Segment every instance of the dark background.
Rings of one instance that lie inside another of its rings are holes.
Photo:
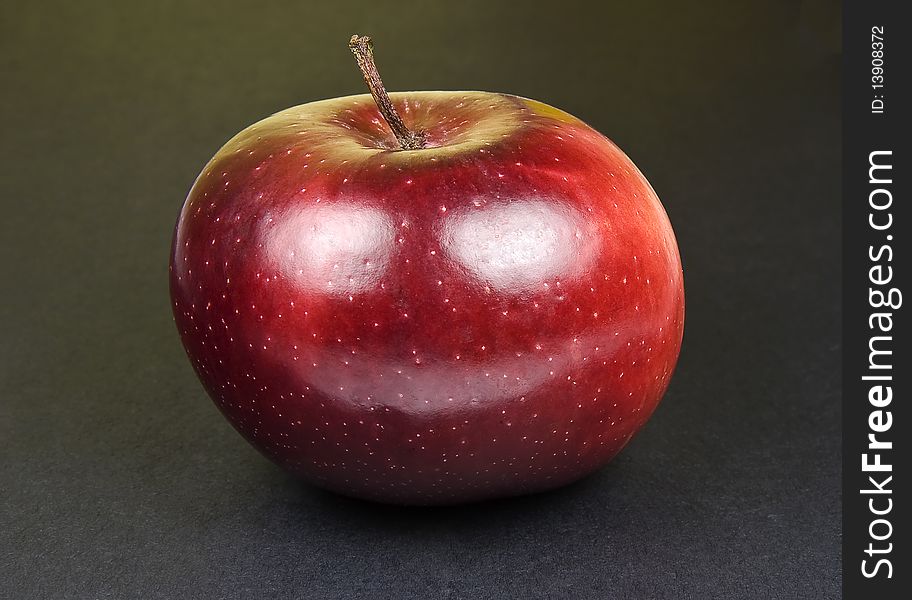
[[[455,2],[158,2],[146,7],[115,2],[3,2],[0,17],[0,598],[141,598],[359,597],[382,598],[833,598],[840,591],[840,194],[840,8],[833,2],[553,3],[460,0]],[[390,89],[476,89],[509,92],[545,101],[579,116],[616,141],[640,165],[662,198],[678,235],[684,263],[688,311],[683,353],[669,392],[651,422],[613,464],[579,484],[545,495],[449,509],[402,509],[346,500],[298,483],[260,456],[232,430],[198,384],[171,321],[166,274],[172,227],[182,200],[207,159],[238,129],[290,105],[364,90],[346,43],[352,32],[374,35],[380,67]]]

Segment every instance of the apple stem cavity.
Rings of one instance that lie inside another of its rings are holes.
[[[375,102],[382,116],[389,126],[399,143],[401,150],[417,150],[425,147],[425,136],[420,132],[410,130],[405,124],[393,105],[391,100],[383,84],[373,57],[373,46],[371,38],[366,36],[353,35],[349,42],[349,47],[354,55],[360,70]]]

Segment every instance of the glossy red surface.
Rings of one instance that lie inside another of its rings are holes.
[[[645,178],[616,146],[583,123],[542,104],[502,95],[450,93],[393,95],[408,124],[426,129],[436,148],[407,152],[384,151],[395,143],[363,96],[324,102],[313,117],[275,115],[229,142],[200,175],[180,213],[171,261],[171,287],[175,319],[191,361],[215,403],[243,436],[277,463],[316,484],[346,494],[383,501],[424,504],[457,502],[543,490],[578,479],[610,460],[651,415],[668,384],[681,344],[684,303],[679,253],[664,210]],[[329,127],[317,131],[313,118]]]

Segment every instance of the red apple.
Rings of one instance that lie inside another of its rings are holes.
[[[682,340],[684,301],[680,259],[672,229],[660,201],[640,171],[615,144],[576,118],[539,102],[506,94],[478,92],[408,92],[389,95],[381,88],[363,37],[352,42],[373,94],[318,101],[284,110],[245,129],[218,151],[195,182],[178,218],[171,257],[170,284],[176,323],[193,367],[221,411],[246,439],[279,465],[319,486],[348,495],[394,503],[441,504],[528,493],[566,484],[595,470],[615,456],[651,415],[670,381]]]

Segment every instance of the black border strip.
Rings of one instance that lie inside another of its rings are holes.
[[[908,50],[912,24],[900,18],[900,2],[846,1],[843,6],[843,364],[843,580],[844,598],[908,598],[912,568],[908,561],[907,497],[898,490],[908,487],[908,476],[899,455],[909,453],[909,414],[905,407],[912,394],[909,378],[912,366],[907,349],[909,337],[906,301],[902,293],[909,290],[908,238],[912,235],[908,211],[910,168],[907,137],[912,135],[912,127],[904,126],[912,116],[908,79],[912,74]]]

